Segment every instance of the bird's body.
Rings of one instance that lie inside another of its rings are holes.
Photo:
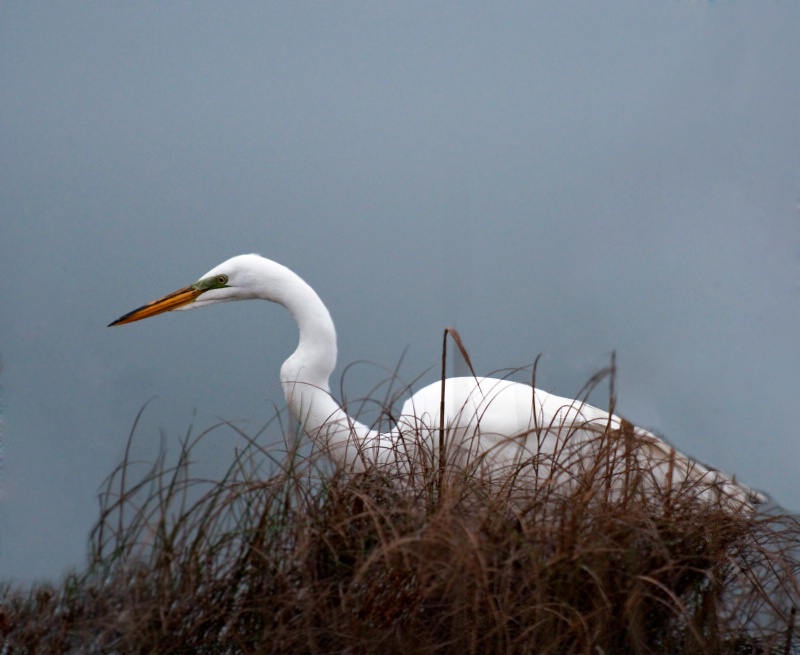
[[[462,377],[445,380],[444,422],[440,421],[442,382],[429,385],[408,398],[392,430],[381,433],[348,416],[330,393],[329,380],[337,361],[336,331],[328,310],[314,290],[293,271],[273,261],[253,254],[234,257],[214,268],[195,283],[125,315],[111,325],[127,323],[167,311],[193,308],[230,300],[265,299],[285,306],[299,327],[299,345],[281,367],[280,380],[288,405],[308,436],[340,466],[361,470],[375,466],[407,472],[424,457],[437,458],[440,437],[444,434],[446,460],[489,475],[505,472],[527,475],[535,482],[560,482],[590,473],[599,451],[619,461],[611,466],[629,466],[633,456],[637,470],[644,472],[646,486],[664,493],[674,486],[691,485],[698,498],[734,508],[749,507],[761,497],[720,472],[709,469],[680,454],[645,429],[636,428],[616,416],[580,401],[562,398],[521,383],[501,379]],[[636,449],[630,449],[631,438],[636,439]],[[608,448],[611,437],[618,440]]]

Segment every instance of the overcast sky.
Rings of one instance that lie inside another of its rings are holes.
[[[108,329],[111,319],[196,279],[231,255],[255,251],[290,266],[315,287],[330,309],[340,336],[340,366],[367,359],[344,383],[348,398],[363,395],[408,349],[400,373],[427,383],[436,379],[442,328],[458,327],[479,373],[530,364],[543,352],[537,383],[559,395],[573,395],[617,351],[618,412],[664,436],[681,450],[731,473],[799,511],[797,402],[800,397],[800,128],[800,2],[582,1],[525,3],[3,3],[0,9],[0,332],[2,433],[0,580],[52,579],[83,565],[101,483],[119,461],[136,413],[152,396],[139,432],[137,458],[154,459],[162,430],[173,453],[193,420],[197,430],[229,418],[255,433],[283,402],[277,371],[296,344],[295,326],[281,307],[241,302]],[[201,472],[229,461],[238,440],[221,430],[198,463]]]

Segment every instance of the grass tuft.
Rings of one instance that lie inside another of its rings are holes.
[[[68,576],[60,586],[40,585],[26,592],[0,587],[0,653],[441,653],[800,654],[794,619],[800,596],[798,581],[800,521],[776,508],[754,514],[696,502],[691,489],[671,489],[668,501],[636,489],[641,470],[623,476],[630,488],[609,494],[608,478],[619,476],[619,462],[601,452],[580,483],[563,488],[529,484],[522,475],[499,482],[431,466],[414,472],[400,484],[387,471],[332,472],[323,460],[293,450],[277,455],[232,426],[245,442],[222,480],[203,480],[192,476],[192,451],[214,431],[185,439],[175,464],[162,455],[143,472],[127,456],[104,484],[99,519],[90,538],[90,564],[84,572]],[[610,443],[620,435],[606,434],[599,443]]]

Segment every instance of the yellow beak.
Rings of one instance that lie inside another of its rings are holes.
[[[192,302],[207,289],[197,288],[195,284],[176,291],[158,300],[153,301],[124,315],[118,319],[109,324],[109,327],[129,323],[140,320],[178,308]]]

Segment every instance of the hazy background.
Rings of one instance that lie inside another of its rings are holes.
[[[107,330],[111,319],[196,279],[232,254],[256,251],[292,267],[312,284],[329,306],[340,334],[340,367],[361,358],[392,369],[408,346],[401,372],[408,380],[432,366],[421,382],[436,379],[442,327],[457,326],[480,373],[529,364],[543,352],[537,383],[550,391],[570,396],[617,351],[619,412],[665,436],[682,450],[734,473],[793,510],[800,510],[798,421],[800,285],[800,123],[800,2],[590,2],[563,0],[525,3],[1,3],[0,8],[0,332],[2,431],[0,580],[56,578],[83,563],[101,482],[120,460],[136,413],[153,395],[141,426],[136,456],[153,459],[162,429],[172,452],[193,420],[197,430],[229,418],[255,433],[283,402],[277,370],[296,345],[296,329],[283,309],[243,302]],[[231,431],[220,431],[201,459],[199,471],[221,471],[238,443]],[[363,365],[345,383],[348,398],[363,395],[384,372]]]

